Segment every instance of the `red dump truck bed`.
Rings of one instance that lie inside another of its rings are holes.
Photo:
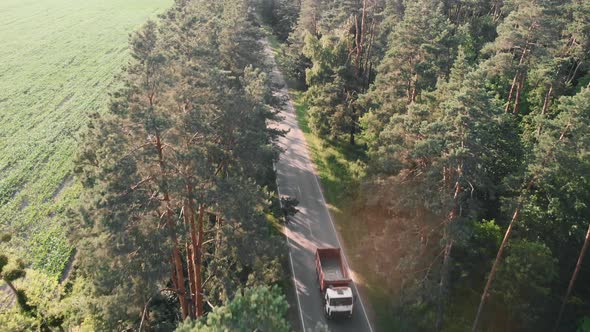
[[[351,282],[348,270],[343,260],[340,248],[317,248],[316,253],[316,268],[321,291],[325,293],[325,289],[331,286],[336,287],[342,287],[349,286]]]

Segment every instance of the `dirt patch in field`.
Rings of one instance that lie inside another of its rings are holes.
[[[6,284],[1,284],[0,287],[0,312],[10,309],[14,304],[16,300],[15,296]]]
[[[68,187],[72,184],[74,179],[73,176],[69,175],[65,177],[64,178],[56,189],[52,194],[51,196],[51,200],[55,200],[63,191],[64,189]]]
[[[25,209],[29,206],[29,201],[27,197],[23,197],[21,201],[19,206],[19,210],[21,211]]]
[[[76,248],[74,248],[67,263],[65,268],[62,273],[59,280],[60,284],[64,283],[69,277],[74,265],[77,252]]]
[[[58,105],[56,106],[56,110],[61,109],[65,104],[71,100],[74,95],[74,93],[71,93],[66,96],[66,97],[62,99]]]

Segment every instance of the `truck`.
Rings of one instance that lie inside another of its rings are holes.
[[[317,248],[315,256],[317,276],[319,287],[323,300],[323,307],[324,313],[329,320],[337,316],[352,317],[354,300],[354,296],[351,287],[352,281],[342,255],[340,248]]]

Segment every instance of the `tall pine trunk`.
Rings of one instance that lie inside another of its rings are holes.
[[[156,133],[156,145],[158,153],[158,158],[163,184],[162,188],[163,194],[163,200],[166,205],[166,210],[165,214],[166,218],[166,224],[169,231],[169,235],[173,246],[172,255],[173,266],[175,272],[173,275],[176,279],[174,283],[177,291],[181,308],[182,319],[185,320],[188,316],[189,312],[188,303],[186,299],[186,291],[184,281],[184,272],[179,248],[179,244],[174,225],[172,207],[167,185],[165,170],[165,162],[163,156],[163,150],[160,135]]]
[[[584,243],[580,252],[576,266],[571,278],[559,312],[554,329],[554,331],[557,331],[568,299],[570,295],[576,280],[579,272],[586,252],[590,241],[590,224],[585,237]]]
[[[545,96],[542,110],[541,114],[541,118],[544,118],[546,113],[548,110],[553,91],[553,83],[551,83],[548,91]],[[537,128],[537,136],[541,135],[542,126],[540,123]]]
[[[184,275],[181,257],[177,237],[173,234],[173,241],[174,245],[173,254],[176,273],[177,279],[178,277],[177,283],[179,298],[180,303],[182,312],[182,320],[186,319],[188,316],[188,303],[186,297],[186,291],[184,283]]]
[[[505,112],[507,113],[509,111],[512,101],[513,96],[518,85],[523,84],[524,84],[522,76],[523,75],[521,67],[524,63],[528,51],[529,50],[525,47],[520,57],[518,67],[512,82],[508,97],[507,103],[505,107]],[[518,94],[517,103],[520,99],[520,97]]]
[[[519,74],[517,71],[512,81],[511,88],[510,87],[507,103],[505,107],[505,112],[507,113],[509,110],[512,100],[512,98],[515,88],[516,87]]]
[[[476,332],[478,327],[483,307],[489,295],[489,291],[494,278],[505,247],[511,234],[512,229],[515,223],[519,218],[525,196],[532,188],[541,174],[540,172],[545,168],[547,162],[552,155],[558,144],[562,141],[569,130],[572,124],[568,123],[561,133],[559,138],[553,147],[547,153],[544,157],[539,168],[531,178],[522,194],[519,196],[518,203],[499,249],[483,291],[481,297],[477,312],[472,327],[472,332]]]
[[[197,291],[196,296],[196,311],[197,317],[202,317],[204,313],[203,302],[203,286],[202,275],[203,247],[202,249],[204,236],[203,232],[204,214],[206,213],[204,204],[199,204],[198,231],[197,247],[194,249],[196,254],[195,261],[195,266],[196,288]]]
[[[371,67],[370,62],[373,46],[375,33],[375,21],[373,20],[371,27],[368,46],[367,53],[365,61],[363,68],[364,68],[364,75],[363,90],[361,91],[365,92],[369,88],[370,80]]]
[[[453,245],[454,240],[445,239],[446,244],[444,250],[443,263],[441,269],[441,274],[439,284],[439,297],[437,309],[436,331],[441,331],[443,326],[444,320],[444,313],[446,297],[448,293],[447,290],[448,286],[447,285],[449,277],[450,271],[451,252]]]
[[[454,187],[453,199],[454,205],[449,215],[447,223],[445,226],[443,239],[445,243],[443,262],[441,269],[441,274],[439,284],[439,296],[437,308],[436,330],[441,332],[444,322],[444,310],[445,308],[444,303],[446,299],[450,269],[451,253],[454,241],[453,239],[449,237],[447,226],[456,219],[459,207],[459,196],[462,187],[460,183],[463,173],[463,164],[460,160],[457,167],[457,180]],[[444,168],[443,170],[443,183],[446,176]],[[462,147],[464,147],[464,141],[462,141]]]
[[[195,200],[191,183],[187,180],[186,188],[188,197],[187,202],[188,215],[190,216],[188,220],[190,239],[191,244],[190,249],[191,254],[190,256],[189,273],[192,287],[191,301],[193,306],[191,315],[197,318],[202,317],[202,293],[201,270],[201,265],[202,261],[201,257],[202,253],[201,246],[202,240],[201,231],[198,230],[195,222],[197,215],[195,212]],[[202,225],[202,203],[199,210],[198,223]]]
[[[526,75],[521,73],[520,77],[519,84],[518,82],[516,93],[514,106],[513,110],[513,114],[517,114],[519,110],[521,97],[523,89],[524,89],[524,84],[526,79]]]
[[[490,287],[494,277],[505,247],[515,222],[518,218],[520,214],[522,203],[519,203],[518,207],[515,210],[512,218],[499,249],[491,270],[483,292],[481,296],[480,302],[472,328],[472,332],[477,331],[483,307],[487,299]]]
[[[189,233],[190,249],[190,255],[187,255],[189,262],[188,266],[189,280],[191,284],[191,297],[192,309],[191,316],[198,318],[199,316],[197,311],[198,293],[198,284],[196,274],[196,256],[198,253],[198,247],[195,223],[196,216],[194,206],[194,198],[191,181],[187,179],[187,183],[186,188],[188,197],[186,201],[187,224]]]
[[[191,205],[191,200],[186,198],[183,210],[184,214],[184,218],[185,224],[188,230],[190,235],[186,241],[186,255],[189,281],[190,297],[190,317],[193,319],[197,318],[196,315],[196,283],[194,271],[195,271],[194,262],[194,250],[195,238],[193,235],[192,229],[194,228],[194,224],[193,220],[194,216]],[[187,188],[191,187],[187,184]]]
[[[196,318],[195,313],[196,313],[195,300],[195,296],[196,292],[194,275],[195,274],[191,272],[194,271],[193,257],[192,246],[192,242],[189,237],[186,242],[186,256],[188,273],[189,285],[189,293],[190,297],[189,310],[189,316],[192,320]],[[188,226],[189,221],[186,221]]]

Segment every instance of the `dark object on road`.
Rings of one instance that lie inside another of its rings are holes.
[[[288,224],[289,218],[289,216],[293,216],[298,212],[299,212],[297,208],[296,207],[299,203],[299,201],[295,198],[294,198],[287,196],[283,196],[280,198],[281,202],[281,207],[282,213],[284,217],[284,222]]]

